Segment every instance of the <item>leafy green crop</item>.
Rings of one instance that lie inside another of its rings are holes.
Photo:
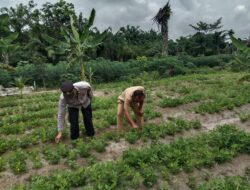
[[[18,151],[12,154],[10,158],[9,163],[10,167],[14,174],[19,174],[23,173],[27,171],[27,166],[26,161],[27,155],[23,152],[19,150]]]

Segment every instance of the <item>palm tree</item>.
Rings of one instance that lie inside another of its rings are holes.
[[[18,38],[18,34],[14,32],[11,31],[9,24],[9,16],[6,14],[1,14],[0,17],[0,54],[2,62],[7,66],[4,67],[8,67],[10,64],[10,58],[13,53],[17,52],[18,48],[19,50],[19,45],[14,41]]]
[[[153,17],[154,22],[156,22],[159,28],[160,25],[161,26],[162,42],[162,55],[168,55],[168,22],[172,13],[169,1],[168,1],[166,5],[162,8],[160,8],[160,9],[154,18]]]

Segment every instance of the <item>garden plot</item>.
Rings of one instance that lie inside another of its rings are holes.
[[[219,73],[215,74],[182,76],[156,81],[145,81],[145,86],[147,90],[147,95],[144,112],[146,123],[141,131],[132,130],[127,126],[126,130],[119,133],[116,129],[116,99],[119,94],[129,83],[118,83],[96,86],[98,92],[93,102],[93,120],[97,134],[95,138],[89,138],[82,134],[79,140],[71,142],[68,137],[68,126],[62,143],[58,145],[53,142],[56,132],[57,103],[59,96],[58,92],[48,92],[25,96],[21,100],[17,96],[1,98],[0,105],[0,172],[0,183],[2,189],[37,189],[46,187],[46,189],[67,189],[81,187],[88,189],[148,189],[199,188],[199,185],[212,187],[215,183],[212,174],[219,177],[220,183],[224,180],[224,176],[230,176],[230,171],[236,171],[234,177],[225,179],[231,181],[240,180],[249,185],[247,180],[250,142],[248,117],[250,97],[248,97],[250,90],[248,83],[238,83],[237,81],[244,73]],[[236,163],[240,160],[242,164],[238,169]],[[200,177],[208,173],[207,178]],[[179,184],[175,180],[184,182]]]

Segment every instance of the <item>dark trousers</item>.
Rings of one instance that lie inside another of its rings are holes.
[[[71,135],[71,139],[77,139],[79,136],[79,124],[78,120],[79,116],[79,110],[78,108],[74,108],[68,107],[69,115],[70,129]],[[81,107],[81,111],[83,115],[84,124],[86,131],[87,136],[94,136],[95,133],[92,120],[92,109],[91,104],[85,108]]]

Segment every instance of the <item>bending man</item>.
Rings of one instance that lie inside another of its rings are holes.
[[[72,82],[69,81],[62,83],[61,88],[62,93],[60,96],[59,102],[58,119],[58,133],[55,139],[57,143],[61,140],[63,131],[65,127],[66,106],[68,108],[70,127],[70,135],[72,140],[77,139],[79,136],[79,124],[78,120],[79,114],[79,109],[80,109],[83,115],[84,120],[84,124],[86,131],[87,136],[94,136],[95,133],[92,121],[92,115],[91,100],[93,96],[93,91],[92,93],[91,87],[89,83],[84,81],[78,82],[73,84]]]
[[[141,128],[141,127],[143,124],[143,109],[142,109],[144,101],[145,95],[145,91],[144,87],[140,86],[132,86],[134,87],[130,87],[124,90],[120,96],[118,98],[118,104],[117,119],[117,123],[118,129],[122,129],[123,127],[123,116],[125,115],[126,118],[133,128]],[[131,107],[136,117],[136,122],[133,121],[129,113],[129,107]]]

